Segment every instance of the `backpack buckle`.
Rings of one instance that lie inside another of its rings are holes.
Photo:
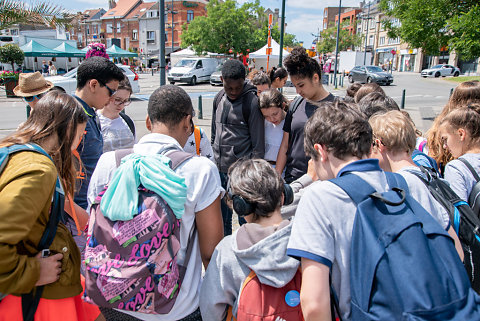
[[[370,197],[375,198],[383,202],[388,205],[393,206],[398,206],[402,204],[405,200],[406,196],[405,190],[395,187],[391,189],[401,195],[401,200],[398,202],[393,202],[383,197],[381,193],[377,192],[370,194]]]

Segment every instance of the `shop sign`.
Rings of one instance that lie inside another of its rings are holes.
[[[183,1],[183,6],[191,8],[193,7],[197,7],[199,5],[196,3],[192,3],[187,1]]]

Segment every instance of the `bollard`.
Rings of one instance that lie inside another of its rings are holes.
[[[453,93],[454,89],[454,88],[451,88],[450,93],[450,98]]]
[[[202,101],[202,97],[201,94],[198,98],[198,119],[203,119],[203,110]]]
[[[399,108],[404,109],[405,107],[405,100],[406,90],[404,89],[403,88],[401,102],[401,107]]]
[[[152,76],[154,76],[154,68],[153,67],[151,68]]]

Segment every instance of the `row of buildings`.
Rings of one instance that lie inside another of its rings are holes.
[[[341,8],[340,20],[351,33],[362,35],[363,43],[359,48],[352,48],[355,50],[361,51],[365,50],[372,53],[372,60],[370,63],[374,65],[392,67],[397,71],[414,72],[418,72],[433,65],[445,63],[459,67],[464,74],[480,74],[480,67],[479,58],[471,60],[465,60],[454,52],[450,52],[447,48],[442,48],[441,55],[437,56],[433,56],[425,55],[421,49],[410,47],[399,38],[389,38],[387,32],[382,23],[385,19],[390,19],[393,26],[400,23],[399,19],[388,17],[380,10],[379,5],[380,0],[372,0],[370,3],[362,2],[358,8]],[[328,7],[324,9],[324,16],[322,26],[324,30],[338,21],[339,7]]]

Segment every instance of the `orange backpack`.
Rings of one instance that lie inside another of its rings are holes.
[[[304,321],[303,315],[301,310],[300,301],[301,273],[298,269],[293,279],[282,288],[277,288],[260,283],[258,277],[252,270],[243,283],[238,300],[238,304],[237,317],[235,318],[232,313],[232,307],[229,308],[226,321]]]

